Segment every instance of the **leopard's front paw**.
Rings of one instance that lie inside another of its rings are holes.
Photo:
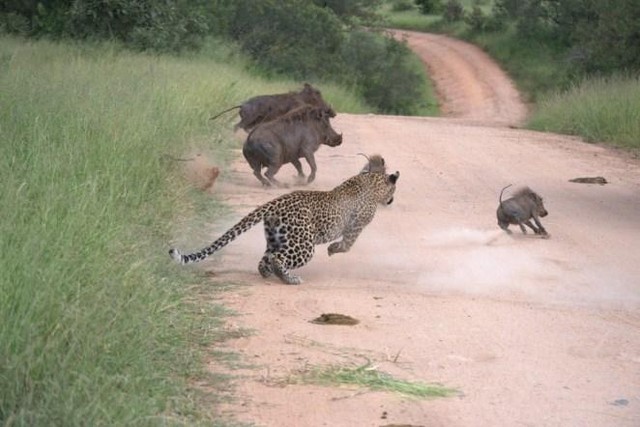
[[[336,253],[343,252],[344,252],[341,242],[333,242],[335,243],[331,243],[328,248],[328,255],[330,256]]]

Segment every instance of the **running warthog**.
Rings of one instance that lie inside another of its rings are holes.
[[[539,234],[544,236],[548,236],[547,232],[539,221],[539,217],[546,217],[548,213],[544,206],[542,198],[528,187],[521,188],[509,199],[502,201],[503,191],[511,185],[503,188],[500,194],[499,203],[497,214],[498,225],[509,234],[512,232],[508,229],[509,224],[519,225],[523,234],[527,233],[525,226],[526,225],[533,230],[535,234]],[[532,218],[537,227],[530,222]]]
[[[375,154],[368,156],[363,153],[357,153],[367,158],[368,162],[363,168],[360,173],[386,173],[386,169],[385,162],[384,158],[379,154]]]
[[[305,176],[299,159],[304,157],[312,170],[306,182],[311,183],[315,178],[317,169],[314,154],[322,144],[334,147],[342,144],[342,135],[335,132],[329,121],[329,114],[322,108],[306,105],[296,109],[277,119],[260,125],[250,132],[243,146],[243,152],[244,156],[253,170],[256,177],[266,186],[279,183],[274,177],[283,164],[292,163],[298,172],[298,176],[302,178]],[[268,168],[265,173],[266,179],[262,175],[260,170],[264,167]]]
[[[271,121],[295,109],[307,104],[324,109],[330,117],[335,117],[336,113],[323,99],[320,91],[309,84],[305,83],[303,89],[299,92],[293,92],[281,94],[267,95],[258,96],[251,98],[240,105],[232,107],[212,117],[214,119],[225,113],[234,109],[240,109],[239,113],[241,120],[234,127],[235,132],[239,127],[248,132],[260,123]]]

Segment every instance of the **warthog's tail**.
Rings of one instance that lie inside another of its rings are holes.
[[[499,199],[499,203],[501,206],[502,202],[502,198],[504,190],[512,186],[512,184],[510,184],[508,185],[503,188],[502,189],[500,193]]]
[[[366,154],[362,153],[357,153],[357,155],[360,155],[366,158],[368,162],[369,161],[370,161],[369,155],[368,157]]]
[[[257,208],[235,225],[223,234],[223,235],[208,246],[196,252],[189,254],[183,254],[177,249],[173,248],[169,250],[169,255],[177,262],[181,265],[202,261],[237,238],[241,234],[245,232],[258,223],[262,221],[266,211],[264,204],[263,206]]]
[[[225,110],[210,118],[210,120],[213,120],[226,113],[232,110],[241,108],[243,106],[239,105],[236,105],[238,106],[235,106]]]

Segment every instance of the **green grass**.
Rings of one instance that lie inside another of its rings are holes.
[[[387,27],[409,30],[428,32],[441,32],[441,28],[447,32],[451,32],[452,28],[463,28],[457,23],[452,23],[444,24],[442,21],[442,13],[430,14],[426,15],[421,13],[417,5],[408,10],[401,10],[399,11],[393,10],[393,0],[388,0],[382,3],[378,11],[385,21]],[[481,9],[486,15],[490,12],[492,7],[492,0],[482,0],[478,3]],[[466,13],[470,13],[475,3],[476,5],[476,0],[461,0],[460,2],[465,9]],[[445,4],[446,0],[441,2]]]
[[[229,125],[237,116],[211,122],[208,117],[253,95],[298,89],[302,82],[265,80],[243,70],[244,64],[220,46],[211,46],[210,60],[193,54],[178,58],[128,53],[113,45],[61,44],[43,41],[31,42],[1,37],[0,48],[0,253],[0,425],[195,425],[216,419],[215,409],[197,403],[202,396],[189,385],[192,378],[202,376],[202,346],[225,337],[219,330],[221,311],[192,297],[195,288],[205,280],[172,265],[165,250],[188,223],[201,223],[225,212],[216,200],[197,195],[181,177],[180,162],[167,161],[166,155],[180,157],[194,149],[208,153],[223,163],[230,155],[229,148],[237,145]],[[342,95],[338,87],[318,85],[338,111],[368,111],[354,96]]]
[[[419,382],[413,382],[397,379],[386,373],[380,371],[369,364],[355,367],[349,367],[334,365],[315,367],[302,374],[301,381],[305,383],[330,386],[339,385],[349,385],[374,391],[381,391],[400,394],[413,397],[420,398],[446,397],[454,395],[458,391],[436,384],[430,384]]]
[[[552,94],[541,99],[530,122],[529,127],[537,130],[558,132],[583,136],[586,140],[594,142],[608,142],[618,146],[627,148],[640,149],[640,77],[613,76],[606,78],[589,78],[565,91]]]
[[[417,7],[408,10],[394,11],[392,5],[392,1],[387,1],[382,4],[378,12],[384,19],[387,27],[392,28],[420,31],[427,31],[434,23],[440,19],[440,17],[436,15],[424,15],[420,13]]]
[[[481,47],[500,63],[505,70],[514,80],[520,90],[530,102],[536,102],[539,96],[543,96],[548,93],[568,86],[570,77],[567,63],[564,58],[564,53],[550,40],[545,41],[539,40],[525,40],[517,36],[514,28],[510,27],[500,32],[492,32],[473,34],[466,32],[460,36],[467,39]]]

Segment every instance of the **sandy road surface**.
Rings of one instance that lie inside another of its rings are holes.
[[[298,287],[263,280],[255,269],[265,247],[261,229],[256,227],[202,265],[213,277],[213,283],[234,281],[245,285],[224,297],[226,304],[242,313],[229,325],[254,329],[256,334],[227,343],[257,368],[237,371],[246,377],[237,383],[237,403],[225,408],[238,419],[262,426],[382,426],[391,424],[429,426],[639,426],[640,420],[640,170],[638,161],[576,139],[497,126],[522,120],[521,113],[485,117],[471,106],[468,113],[456,114],[458,118],[419,118],[338,114],[333,125],[344,134],[344,144],[336,148],[322,147],[317,154],[318,178],[309,188],[329,189],[360,170],[365,160],[356,153],[383,153],[390,168],[401,172],[394,204],[380,210],[349,253],[328,257],[325,246],[318,247],[312,263],[297,271],[306,282]],[[368,359],[379,369],[405,380],[438,382],[461,391],[454,397],[423,401],[388,393],[282,383],[314,364],[363,365]],[[547,240],[516,234],[511,238],[498,229],[495,220],[498,192],[508,183],[527,184],[544,196],[549,216],[542,221],[552,237]],[[216,186],[218,195],[236,207],[237,215],[215,225],[220,232],[259,204],[282,193],[279,189],[263,190],[240,155]],[[485,95],[495,106],[510,83],[491,73],[495,65],[484,66],[473,60],[476,73],[488,72],[492,76],[470,77],[476,81],[491,81]],[[357,326],[318,326],[308,321],[328,311],[348,314],[361,320]],[[571,177],[604,175],[611,184],[603,186],[570,183]],[[294,169],[287,165],[278,176],[284,181],[293,182]],[[454,64],[465,63],[463,44],[463,54],[452,53]],[[447,50],[447,39],[436,41],[436,49]],[[446,84],[452,90],[460,83],[452,80]],[[418,52],[421,41],[409,40]],[[192,245],[208,243],[209,235]]]

